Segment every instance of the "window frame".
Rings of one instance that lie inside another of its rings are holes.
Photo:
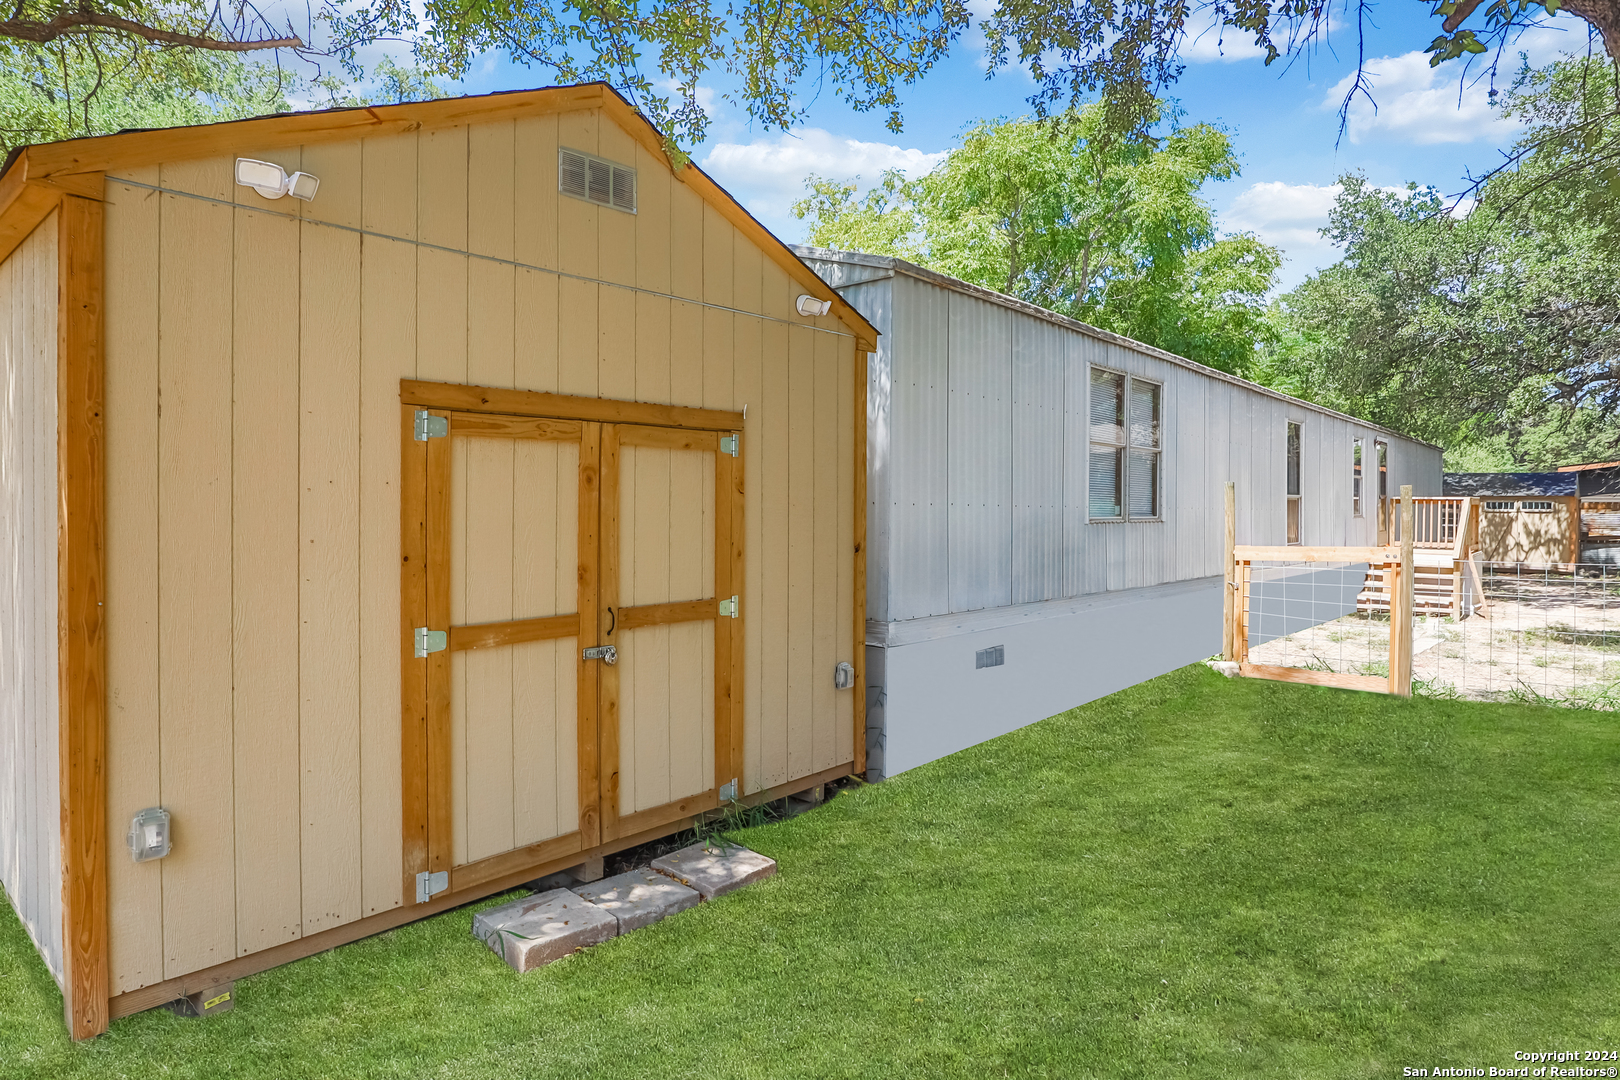
[[[1528,513],[1553,513],[1556,508],[1556,501],[1544,499],[1520,499],[1518,506],[1519,512]]]
[[[1107,524],[1138,522],[1162,522],[1166,520],[1163,503],[1164,435],[1166,426],[1163,381],[1136,376],[1128,372],[1089,362],[1086,368],[1086,395],[1084,417],[1087,433],[1087,461],[1096,449],[1114,450],[1119,471],[1120,515],[1100,517],[1092,514],[1089,467],[1088,463],[1086,495],[1087,522]],[[1099,372],[1123,378],[1123,424],[1115,425],[1120,434],[1117,442],[1100,442],[1094,436],[1091,414],[1094,373]],[[1129,461],[1131,450],[1152,452],[1155,456],[1153,499],[1156,513],[1152,515],[1133,515],[1130,511]],[[1130,405],[1133,383],[1154,387],[1157,392],[1157,413],[1155,446],[1138,446],[1131,441]]]
[[[1284,445],[1285,457],[1283,473],[1285,493],[1285,546],[1303,546],[1303,492],[1305,471],[1304,466],[1304,419],[1285,418],[1285,440]],[[1296,465],[1298,493],[1288,493],[1288,472],[1291,452],[1290,437],[1297,430],[1298,460]],[[1294,534],[1292,539],[1288,539],[1287,532],[1290,515],[1294,524]]]
[[[1352,516],[1358,518],[1364,517],[1364,500],[1366,463],[1365,438],[1359,436],[1352,440],[1352,462],[1351,485]]]

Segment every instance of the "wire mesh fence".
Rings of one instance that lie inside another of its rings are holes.
[[[1620,567],[1599,563],[1538,567],[1476,560],[1471,567],[1424,566],[1421,561],[1414,568],[1412,647],[1412,691],[1418,695],[1491,701],[1516,701],[1606,709],[1620,709]],[[1279,561],[1253,564],[1247,594],[1247,659],[1252,663],[1361,676],[1388,676],[1390,608],[1378,568],[1364,564],[1289,563]]]

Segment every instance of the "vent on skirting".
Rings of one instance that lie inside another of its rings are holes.
[[[975,668],[980,669],[1004,665],[1005,661],[1004,646],[999,645],[975,652]]]
[[[632,213],[636,213],[636,173],[634,169],[574,150],[562,148],[559,157],[559,188],[562,193],[602,205]]]

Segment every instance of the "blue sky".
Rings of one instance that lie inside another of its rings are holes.
[[[1421,49],[1438,31],[1427,4],[1386,0],[1371,7],[1366,48],[1377,107],[1358,100],[1341,137],[1338,112],[1358,48],[1354,28],[1336,28],[1331,45],[1287,67],[1282,60],[1266,68],[1251,46],[1208,33],[1184,43],[1185,75],[1170,91],[1190,121],[1216,121],[1232,132],[1244,167],[1240,178],[1205,189],[1227,231],[1251,230],[1286,253],[1281,287],[1288,288],[1338,255],[1319,235],[1341,173],[1359,169],[1378,185],[1433,184],[1448,193],[1460,190],[1465,173],[1491,167],[1515,132],[1491,112],[1480,64],[1464,79],[1460,60],[1431,69]],[[804,125],[788,133],[751,126],[743,110],[725,99],[726,83],[720,79],[702,95],[712,120],[708,139],[692,156],[766,225],[790,242],[803,239],[805,225],[789,212],[809,174],[874,182],[884,168],[899,167],[916,176],[931,167],[967,125],[982,117],[1024,115],[1035,85],[1021,69],[1003,69],[987,81],[977,34],[969,29],[944,63],[904,94],[905,129],[897,134],[886,130],[884,113],[855,113],[829,90],[810,100]],[[1564,51],[1586,49],[1585,23],[1564,16],[1521,37],[1513,52],[1524,50],[1537,65]],[[546,84],[548,74],[487,57],[459,89],[477,92]],[[1498,85],[1505,90],[1518,59],[1505,56]]]

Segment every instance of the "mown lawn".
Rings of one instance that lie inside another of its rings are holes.
[[[115,1023],[109,1035],[75,1047],[62,1034],[59,996],[7,907],[0,928],[0,1077],[818,1077],[1395,1077],[1406,1067],[1510,1065],[1514,1050],[1620,1048],[1620,717],[1593,712],[1376,696],[1222,678],[1197,665],[739,837],[781,861],[779,877],[520,978],[473,942],[465,909],[237,983],[236,1011],[201,1022],[154,1011]]]

